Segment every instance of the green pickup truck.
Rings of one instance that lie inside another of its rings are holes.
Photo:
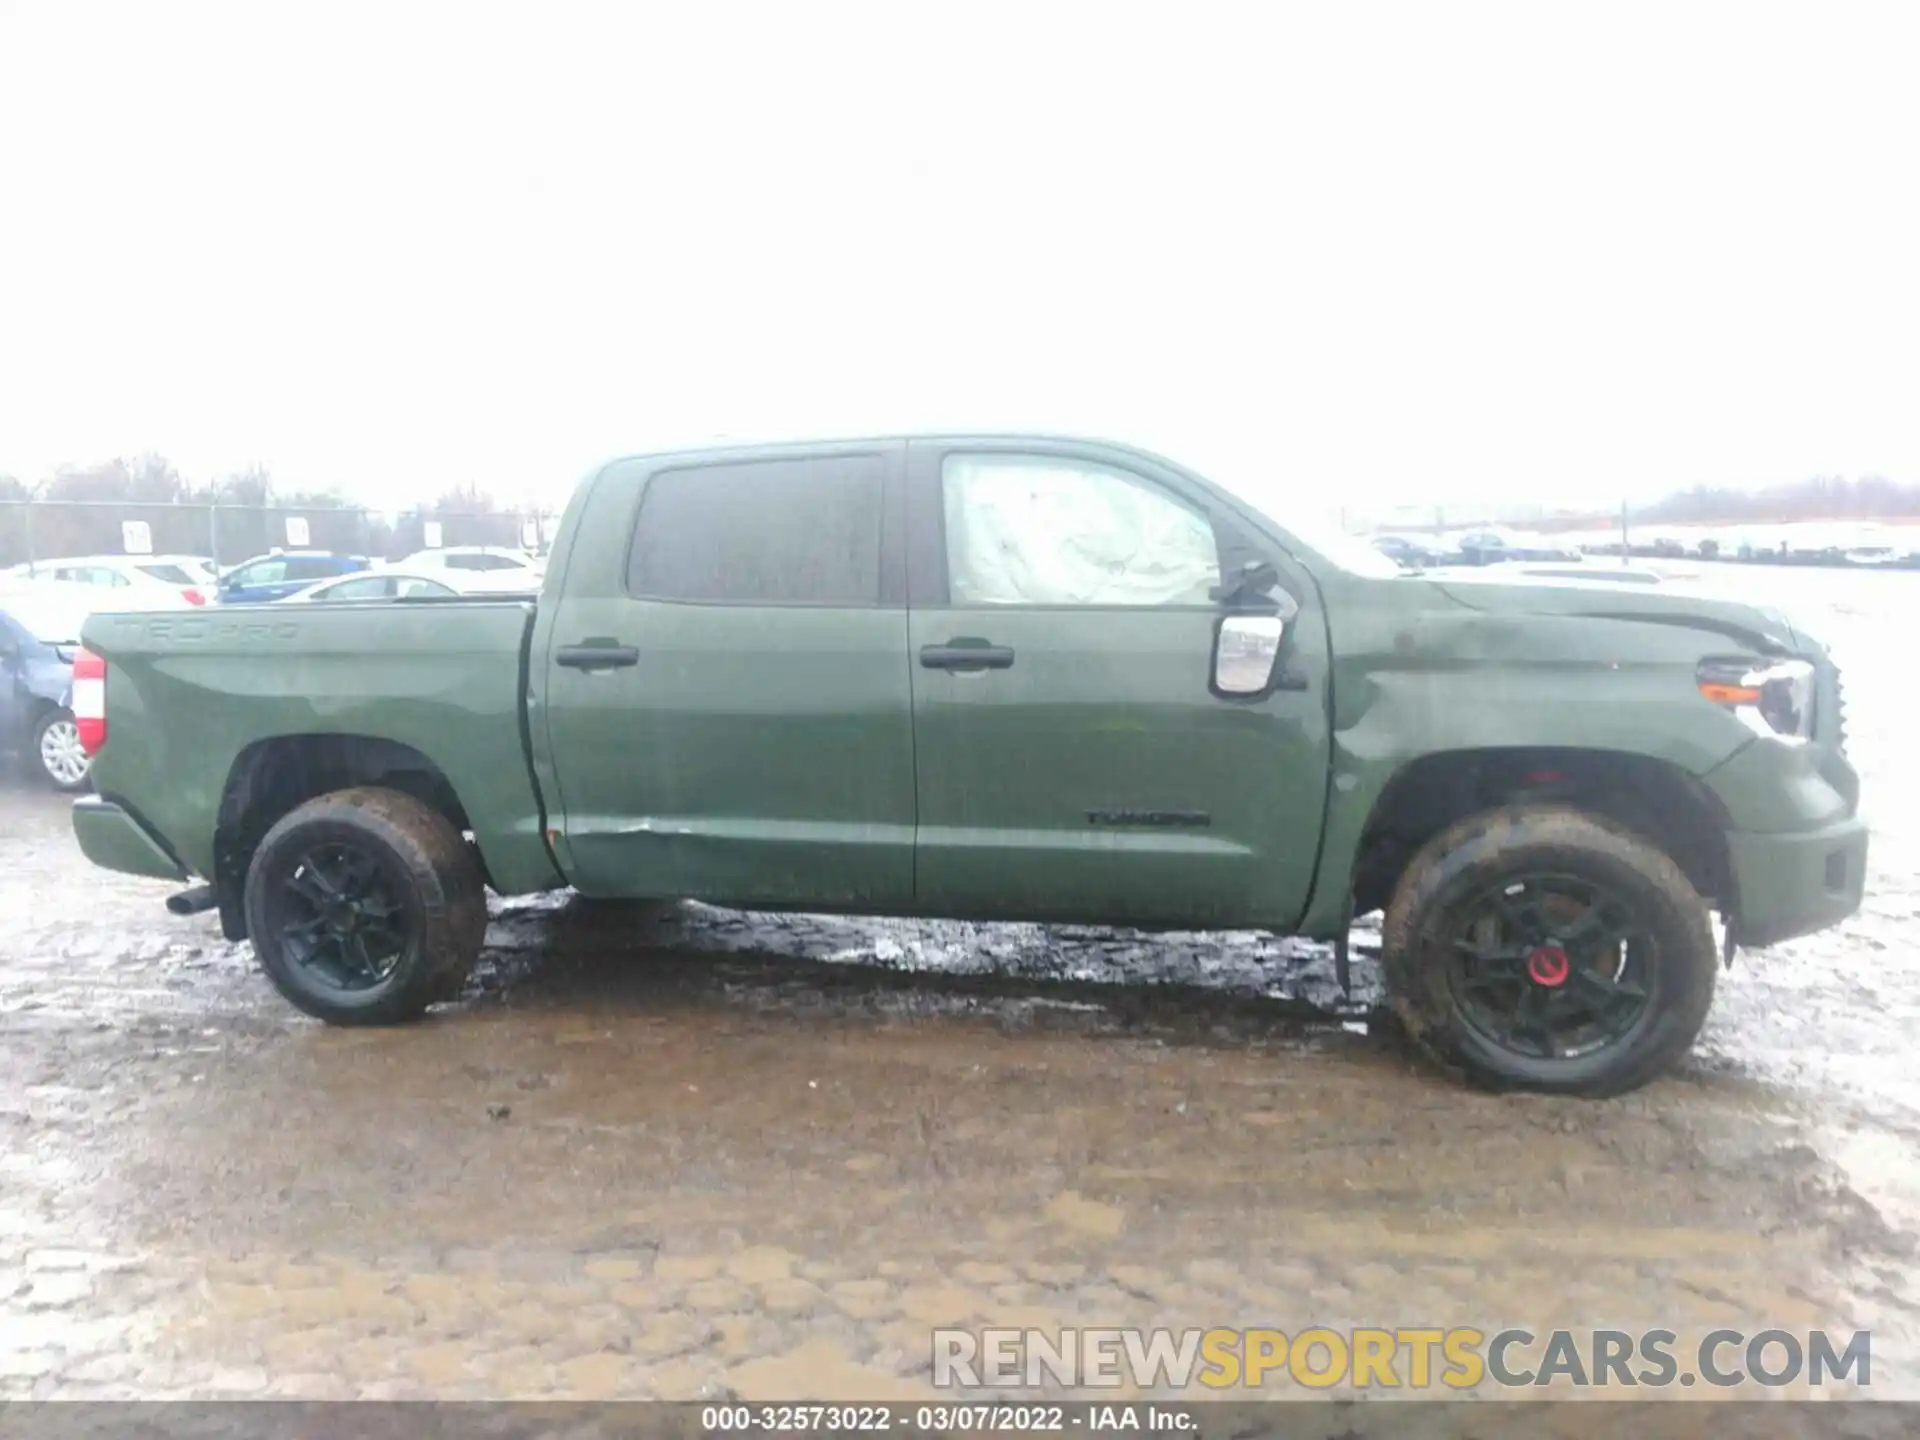
[[[1394,1011],[1429,1056],[1478,1083],[1597,1095],[1639,1086],[1684,1055],[1704,1021],[1722,957],[1836,924],[1860,904],[1867,839],[1844,743],[1840,678],[1823,648],[1776,613],[1657,587],[1502,582],[1404,573],[1359,543],[1284,526],[1186,468],[1135,449],[1066,437],[952,435],[720,449],[619,459],[586,478],[565,513],[539,597],[244,606],[90,619],[74,697],[98,792],[73,812],[80,846],[97,865],[194,885],[168,901],[177,914],[213,907],[293,1005],[335,1024],[400,1022],[457,993],[484,940],[486,887],[507,895],[571,886],[591,898],[1183,929],[1253,927],[1344,942],[1353,917],[1384,909],[1382,963]]]

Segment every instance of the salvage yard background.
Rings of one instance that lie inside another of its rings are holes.
[[[63,801],[18,779],[0,789],[0,1396],[899,1397],[923,1392],[934,1325],[1525,1325],[1874,1331],[1872,1395],[1920,1397],[1915,1241],[1920,1235],[1920,820],[1912,647],[1920,574],[1694,567],[1744,598],[1779,605],[1837,651],[1874,840],[1864,911],[1837,930],[1740,960],[1684,1073],[1618,1102],[1473,1094],[1417,1068],[1370,1012],[1374,977],[1363,963],[1357,1005],[1341,1004],[1324,948],[1247,934],[1144,937],[1114,931],[743,915],[693,906],[634,932],[557,899],[497,907],[487,953],[462,1001],[410,1030],[330,1031],[292,1012],[208,916],[171,919],[159,903],[170,888],[91,870],[71,844]]]

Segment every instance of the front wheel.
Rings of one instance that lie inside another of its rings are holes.
[[[70,793],[84,790],[89,782],[91,760],[81,743],[76,720],[70,712],[61,709],[47,712],[34,729],[32,752],[41,773],[49,783],[61,791]]]
[[[430,1004],[457,994],[482,946],[487,920],[483,881],[473,854],[453,823],[415,798],[392,790],[368,787],[325,794],[294,809],[269,830],[251,860],[243,893],[248,929],[261,965],[282,996],[307,1013],[339,1025],[385,1024],[417,1018]]]
[[[1412,1038],[1430,1057],[1484,1086],[1603,1097],[1635,1089],[1671,1068],[1690,1050],[1711,1004],[1718,963],[1705,904],[1673,860],[1645,839],[1608,821],[1566,808],[1513,808],[1474,816],[1456,824],[1423,847],[1398,883],[1383,926],[1383,962],[1393,1007]]]

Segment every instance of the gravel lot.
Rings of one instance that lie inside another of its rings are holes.
[[[1712,580],[1782,605],[1839,651],[1875,840],[1866,910],[1840,930],[1740,959],[1686,1072],[1618,1102],[1482,1096],[1427,1075],[1372,1018],[1373,974],[1342,1004],[1324,950],[1259,935],[1136,936],[1122,932],[743,915],[691,906],[640,930],[556,898],[497,907],[486,957],[463,1001],[410,1030],[329,1031],[291,1011],[207,915],[178,921],[160,908],[168,887],[93,871],[72,847],[62,801],[21,781],[0,789],[0,1397],[903,1397],[927,1393],[932,1325],[1433,1325],[1873,1330],[1873,1396],[1920,1398],[1920,1159],[1919,765],[1902,749],[1915,694],[1907,656],[1920,575],[1724,570]]]

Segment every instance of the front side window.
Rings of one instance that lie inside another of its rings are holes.
[[[879,456],[858,455],[720,463],[659,472],[648,481],[629,558],[627,584],[632,595],[666,600],[777,605],[873,606],[879,601],[883,463]]]
[[[493,571],[526,568],[510,557],[487,554],[448,555],[445,560],[446,568],[473,571]]]
[[[1071,458],[997,455],[950,455],[943,465],[943,502],[951,602],[956,605],[1151,606],[1208,604],[1220,578],[1217,543],[1208,518],[1147,483],[1122,471]]]
[[[286,562],[285,575],[286,580],[318,580],[350,571],[350,567],[330,557],[320,556],[292,557]]]
[[[396,595],[402,598],[414,596],[448,596],[456,593],[451,588],[436,581],[420,578],[409,577],[399,579],[394,582]]]

